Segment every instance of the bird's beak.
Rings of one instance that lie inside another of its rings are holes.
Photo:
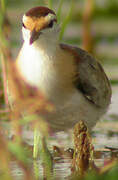
[[[30,35],[29,45],[30,44],[31,46],[33,42],[38,39],[38,38],[41,33],[42,32],[37,32],[34,30],[33,30]]]

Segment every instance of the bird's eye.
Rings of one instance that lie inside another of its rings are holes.
[[[48,25],[49,28],[52,28],[53,27],[53,23],[55,22],[51,21]]]
[[[26,27],[23,22],[22,25],[25,29]]]

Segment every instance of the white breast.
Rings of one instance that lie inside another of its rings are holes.
[[[46,65],[46,62],[48,57],[45,56],[47,55],[44,55],[43,51],[40,51],[32,46],[30,46],[26,44],[25,43],[21,51],[20,55],[20,59],[18,61],[18,66],[20,69],[20,71],[25,80],[29,83],[34,86],[39,87],[41,83],[42,80],[43,82],[44,75],[47,70],[50,67]]]
[[[74,69],[73,58],[65,53],[61,52],[61,50],[56,50],[55,52],[55,48],[54,46],[54,51],[49,49],[49,52],[38,47],[31,46],[26,43],[25,43],[22,49],[18,58],[17,65],[18,69],[19,69],[21,74],[25,81],[29,83],[30,85],[35,86],[41,89],[42,92],[51,99],[52,99],[52,97],[56,98],[61,99],[65,98],[72,90],[72,88],[73,84],[72,79],[74,76],[75,71]]]

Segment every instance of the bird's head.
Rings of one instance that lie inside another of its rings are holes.
[[[31,9],[24,14],[22,22],[22,29],[24,41],[28,41],[28,42],[30,45],[34,43],[37,40],[41,38],[45,38],[47,41],[50,37],[51,38],[55,39],[55,35],[58,35],[59,29],[59,27],[57,23],[57,19],[56,15],[54,11],[46,7],[39,6]]]

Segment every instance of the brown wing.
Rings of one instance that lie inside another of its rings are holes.
[[[77,75],[76,79],[74,83],[77,89],[78,89],[83,93],[86,98],[97,106],[100,107],[106,107],[110,104],[111,96],[111,87],[108,79],[101,65],[90,55],[85,51],[81,49],[76,47],[70,46],[64,44],[60,44],[61,48],[71,53],[75,58],[75,62],[77,66],[77,71],[76,75]]]

